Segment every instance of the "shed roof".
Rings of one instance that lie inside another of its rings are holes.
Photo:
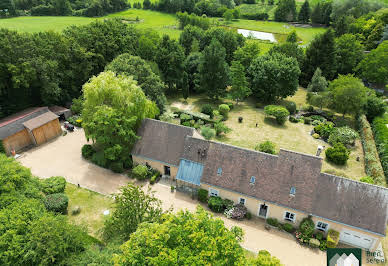
[[[1,120],[0,121],[0,139],[4,139],[24,129],[25,128],[23,124],[25,122],[44,113],[48,112],[48,108],[46,107],[38,107],[34,108],[30,108],[14,114],[5,118]]]
[[[48,111],[44,113],[27,121],[23,123],[24,126],[30,130],[36,129],[37,128],[41,126],[58,118],[59,117],[50,111]]]

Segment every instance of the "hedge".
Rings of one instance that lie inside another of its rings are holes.
[[[199,189],[198,192],[198,199],[201,203],[202,202],[206,203],[208,200],[208,191],[204,189]]]
[[[219,197],[215,197],[213,196],[209,198],[208,202],[208,206],[212,211],[220,213],[224,211],[224,201]]]
[[[143,165],[139,165],[134,168],[133,168],[132,172],[133,176],[134,177],[139,180],[144,180],[148,178],[148,170],[147,166]]]
[[[278,226],[279,223],[277,219],[275,218],[267,218],[266,220],[267,224],[271,225],[272,226],[276,226],[274,227]]]
[[[68,197],[63,193],[57,193],[53,194],[48,194],[44,200],[44,204],[47,210],[50,211],[57,212],[62,214],[66,214],[67,213],[68,201]]]
[[[360,132],[360,136],[363,147],[365,160],[365,170],[368,176],[371,176],[377,185],[386,186],[386,182],[383,169],[379,159],[379,156],[376,147],[371,127],[365,115],[361,115],[358,119],[358,124]]]
[[[83,146],[81,150],[82,153],[82,157],[86,159],[91,159],[92,157],[95,152],[94,148],[90,144],[87,144],[83,145]]]
[[[388,120],[388,115],[383,116],[385,117],[378,117],[373,120],[372,127],[378,152],[379,154],[380,160],[385,176],[386,182],[388,182],[388,126],[387,128]]]
[[[5,155],[6,152],[4,147],[3,142],[4,141],[0,140],[0,153],[4,153]]]
[[[42,190],[45,194],[49,194],[62,193],[64,192],[66,185],[66,181],[64,177],[58,176],[55,176],[42,180]]]
[[[332,229],[329,229],[327,237],[327,247],[330,248],[334,248],[338,245],[339,239],[339,232]]]

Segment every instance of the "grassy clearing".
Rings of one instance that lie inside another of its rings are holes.
[[[112,210],[113,199],[109,197],[83,188],[79,188],[75,185],[68,183],[67,184],[65,192],[69,198],[68,216],[70,221],[74,222],[75,224],[86,225],[90,234],[95,237],[99,238],[99,230],[102,229],[104,222],[104,218],[103,211],[109,209],[111,212]],[[77,215],[71,215],[71,211],[75,206],[79,206],[81,208],[81,212]]]
[[[321,140],[317,140],[310,136],[310,132],[313,128],[313,125],[306,125],[302,123],[292,123],[288,121],[282,126],[277,125],[275,121],[265,116],[263,109],[255,108],[255,102],[252,98],[245,102],[241,103],[232,110],[229,115],[229,119],[224,123],[233,130],[226,135],[221,136],[216,138],[216,140],[222,142],[241,147],[252,149],[258,144],[266,140],[270,140],[276,144],[278,150],[281,148],[308,154],[315,155],[318,145],[325,145],[327,149],[331,145]],[[364,169],[364,157],[360,141],[358,140],[350,155],[347,165],[343,166],[338,166],[330,163],[324,159],[323,162],[322,171],[329,171],[333,174],[346,176],[349,178],[357,180],[366,175]],[[196,95],[187,99],[187,105],[193,105],[193,111],[200,111],[200,106],[207,103],[216,107],[223,102],[211,100],[202,95]],[[287,99],[295,101],[298,107],[305,104],[305,99],[306,91],[300,88],[297,93],[292,97]],[[168,100],[171,102],[183,102],[183,98],[175,98]],[[243,123],[238,123],[238,117],[243,117]],[[325,158],[324,152],[320,155]],[[356,161],[357,157],[359,157],[360,161]],[[258,122],[258,127],[255,126]]]

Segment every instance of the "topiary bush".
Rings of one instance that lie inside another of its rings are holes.
[[[64,193],[66,186],[66,180],[64,177],[58,176],[54,176],[49,178],[48,178],[41,181],[42,185],[42,191],[46,194]]]
[[[47,210],[63,214],[65,214],[67,213],[68,201],[68,197],[63,193],[53,193],[55,194],[50,194],[46,196],[44,200],[44,204]]]
[[[332,146],[336,143],[341,143],[346,146],[354,146],[356,138],[358,137],[358,133],[352,129],[346,126],[342,127],[334,128],[330,134],[328,141]]]
[[[338,245],[339,239],[340,232],[339,234],[339,232],[332,229],[330,229],[328,230],[327,241],[327,248],[334,248]]]
[[[198,196],[198,200],[201,202],[207,203],[208,199],[208,191],[204,189],[200,188],[197,193]]]
[[[325,151],[326,157],[328,160],[329,161],[335,164],[340,165],[345,165],[349,157],[350,152],[349,151],[344,145],[340,143],[336,143],[334,146],[329,148]]]
[[[276,105],[267,105],[264,109],[264,111],[266,115],[275,117],[276,120],[278,124],[283,125],[286,121],[287,118],[290,114],[288,110],[285,107]]]
[[[221,115],[226,119],[227,119],[228,115],[228,114],[230,110],[229,106],[226,104],[221,104],[220,106],[219,104],[218,110]]]
[[[291,101],[286,101],[284,104],[285,108],[288,110],[291,115],[296,113],[297,108],[295,102]]]
[[[109,166],[109,167],[113,172],[118,173],[123,173],[124,171],[124,169],[123,162],[119,161],[120,162],[111,162]]]
[[[277,219],[275,218],[267,218],[266,221],[268,225],[269,223],[269,225],[277,227],[279,223]]]
[[[209,209],[213,211],[218,213],[222,213],[224,210],[224,202],[221,198],[217,196],[218,197],[211,196],[208,201],[208,205]]]
[[[83,145],[83,146],[81,150],[82,154],[82,157],[86,159],[91,159],[93,155],[95,152],[94,147],[93,149],[92,145],[87,144]]]
[[[268,141],[265,141],[256,146],[255,149],[256,150],[270,154],[276,154],[276,146],[273,142],[266,140]]]
[[[317,239],[311,238],[309,241],[309,246],[313,248],[317,248],[320,247],[320,241]]]
[[[288,223],[285,223],[282,225],[283,229],[284,230],[289,233],[294,233],[295,231],[295,229],[293,225]]]
[[[133,177],[139,180],[143,180],[147,179],[149,174],[148,169],[146,165],[137,165],[136,167],[132,169],[132,171]]]
[[[209,104],[204,104],[201,108],[201,113],[202,113],[206,114],[210,116],[210,118],[213,118],[213,107]]]

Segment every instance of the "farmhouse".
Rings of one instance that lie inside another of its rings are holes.
[[[29,146],[38,145],[42,144],[62,133],[61,127],[58,118],[58,116],[53,113],[46,107],[39,107],[35,108],[30,108],[0,120],[0,139],[2,140],[5,150],[8,155],[13,151],[17,152]]]
[[[194,191],[200,188],[208,190],[210,196],[218,196],[232,200],[236,203],[243,203],[252,214],[265,219],[270,217],[297,225],[304,217],[311,216],[317,229],[325,233],[330,229],[340,232],[340,242],[367,250],[374,251],[386,233],[386,227],[388,215],[388,189],[327,174],[321,173],[322,157],[299,153],[281,149],[279,155],[273,155],[211,141],[204,140],[194,129],[150,119],[145,119],[138,133],[141,138],[136,144],[133,150],[133,159],[135,163],[148,164],[157,169],[177,182],[177,188],[185,188]]]

